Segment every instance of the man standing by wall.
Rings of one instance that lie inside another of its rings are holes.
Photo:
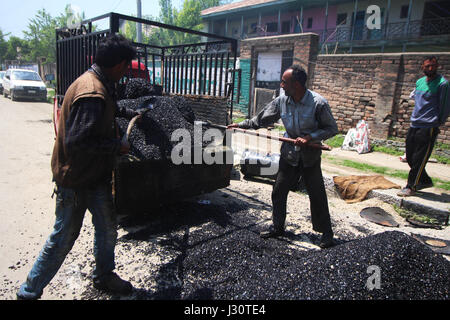
[[[416,191],[433,186],[432,181],[425,170],[425,166],[431,154],[437,137],[439,133],[439,127],[445,123],[450,111],[450,97],[449,82],[441,75],[437,74],[438,62],[436,56],[429,56],[423,61],[422,70],[425,75],[416,82],[416,87],[414,93],[415,105],[411,117],[411,126],[408,131],[406,139],[406,159],[410,168],[407,184],[397,195],[406,197],[414,195]]]
[[[57,196],[55,213],[56,219],[53,231],[43,247],[26,280],[17,293],[18,299],[38,299],[46,286],[56,274],[73,245],[79,234],[86,209],[91,212],[95,229],[94,252],[96,266],[93,273],[93,283],[96,288],[112,292],[124,294],[131,292],[132,287],[130,283],[119,278],[113,271],[115,269],[114,252],[117,236],[117,225],[113,207],[111,187],[113,165],[115,157],[120,154],[126,154],[129,150],[129,143],[124,143],[116,136],[115,117],[119,115],[131,118],[138,113],[132,110],[118,109],[115,98],[115,84],[123,77],[136,53],[130,42],[120,35],[110,35],[100,41],[97,51],[95,64],[72,84],[66,92],[61,111],[61,116],[51,162],[53,178],[56,184],[55,192]]]
[[[306,145],[328,139],[338,133],[337,125],[333,117],[328,103],[322,96],[306,88],[307,75],[304,69],[294,64],[284,72],[280,86],[285,91],[285,95],[280,96],[267,105],[260,113],[253,118],[237,124],[228,125],[229,128],[237,127],[246,129],[250,128],[255,129],[268,126],[281,118],[286,129],[286,136],[296,140],[295,145],[284,142],[281,147],[281,155],[279,165],[279,169],[272,193],[273,211],[273,227],[269,230],[261,233],[261,237],[265,238],[281,236],[284,232],[286,215],[287,197],[291,188],[297,184],[301,175],[309,196],[312,221],[314,231],[323,233],[320,243],[321,248],[333,246],[333,236],[327,198],[321,168],[321,150]]]

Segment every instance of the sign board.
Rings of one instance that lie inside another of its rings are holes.
[[[281,78],[282,53],[281,51],[280,51],[278,52],[262,52],[258,54],[258,64],[256,81],[279,82]]]

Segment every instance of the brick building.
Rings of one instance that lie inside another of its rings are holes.
[[[258,81],[257,75],[260,63],[268,62],[257,58],[264,52],[290,52],[288,64],[296,63],[302,65],[308,73],[309,77],[307,84],[309,88],[321,94],[328,100],[341,132],[347,132],[350,128],[354,128],[359,120],[363,119],[368,121],[373,137],[385,139],[391,136],[404,138],[410,125],[410,118],[414,105],[414,100],[409,98],[410,93],[414,89],[416,80],[423,76],[420,67],[423,60],[430,53],[388,53],[327,55],[319,54],[319,36],[313,33],[302,34],[254,38],[241,41],[240,61],[241,77],[241,103],[238,107],[250,116],[254,114],[277,94],[276,90],[272,90],[272,94],[267,94],[270,89],[257,87]],[[438,57],[440,65],[438,72],[450,80],[450,53],[432,53]],[[450,120],[441,129],[438,141],[450,144]],[[266,92],[265,100],[258,97],[260,91]]]
[[[289,0],[245,0],[203,10],[201,14],[205,27],[205,31],[243,40],[250,38],[289,34],[293,34],[313,32],[319,35],[320,49],[322,53],[352,53],[422,51],[450,51],[450,2],[445,0]]]
[[[420,66],[427,51],[434,51],[441,65],[439,72],[450,80],[450,50],[444,48],[450,48],[450,1],[405,0],[353,1],[300,1],[247,0],[201,11],[208,31],[239,38],[240,55],[237,66],[241,70],[240,103],[235,107],[249,116],[253,115],[277,94],[282,73],[290,64],[297,63],[305,67],[309,76],[308,87],[323,95],[329,102],[341,132],[346,132],[362,119],[368,120],[372,135],[384,139],[390,136],[405,138],[414,102],[409,96],[417,79],[422,76]],[[369,16],[365,10],[371,3],[380,6],[382,19],[381,29],[376,32],[367,28],[367,20]],[[450,131],[448,122],[441,129],[438,141],[450,144]],[[363,25],[359,25],[358,19],[362,16]],[[429,19],[433,14],[439,18]],[[277,26],[269,25],[275,21]],[[422,53],[411,52],[415,50]]]

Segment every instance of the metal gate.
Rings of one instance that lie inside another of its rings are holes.
[[[237,40],[235,39],[164,24],[157,22],[114,13],[110,13],[81,22],[77,29],[58,29],[56,33],[57,81],[56,95],[60,105],[68,86],[90,67],[95,59],[95,53],[100,39],[111,33],[120,33],[120,27],[124,21],[131,21],[145,25],[199,36],[206,40],[205,42],[182,44],[171,46],[157,46],[153,44],[133,42],[137,52],[137,64],[140,73],[141,64],[145,66],[145,72],[149,72],[149,79],[152,84],[161,85],[164,93],[171,94],[184,94],[229,97],[230,105],[230,117],[232,116],[237,48]],[[108,18],[109,28],[99,31],[95,30],[94,23]],[[132,71],[128,73],[128,77],[133,77]]]

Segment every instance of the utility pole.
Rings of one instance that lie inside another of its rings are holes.
[[[140,43],[142,42],[142,25],[141,23],[137,23],[137,42]],[[138,18],[142,18],[142,9],[141,0],[137,0],[137,16]]]

